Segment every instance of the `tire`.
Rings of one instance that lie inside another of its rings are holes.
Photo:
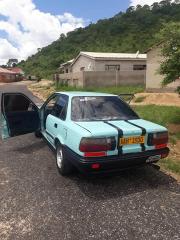
[[[71,174],[73,169],[73,167],[69,161],[68,161],[63,149],[63,146],[62,145],[58,143],[56,147],[56,162],[57,168],[59,172],[62,176],[66,176]]]
[[[42,138],[42,132],[41,134],[40,130],[38,130],[34,133],[35,137],[40,138]]]

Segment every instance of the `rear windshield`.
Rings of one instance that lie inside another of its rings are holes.
[[[96,97],[73,97],[72,102],[72,108],[71,119],[74,121],[101,121],[118,120],[122,120],[135,119],[139,118],[137,114],[125,103],[118,97],[114,96],[108,96],[98,97],[94,96]]]

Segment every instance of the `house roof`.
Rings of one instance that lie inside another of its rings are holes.
[[[21,74],[24,73],[22,69],[18,67],[14,67],[12,68],[8,68],[8,70],[17,74]]]
[[[16,74],[16,72],[11,71],[5,68],[1,68],[0,66],[0,73],[7,74]]]
[[[81,51],[79,54],[72,63],[71,65],[73,65],[77,60],[80,56],[84,56],[88,57],[92,59],[99,60],[146,60],[147,58],[147,54],[140,54],[139,51],[136,53],[110,53],[94,52],[87,52]]]
[[[80,52],[80,55],[84,55],[89,57],[92,58],[96,59],[96,58],[100,59],[98,58],[109,59],[146,59],[146,54],[139,54],[139,52],[135,53],[110,53],[94,52]]]
[[[66,66],[67,65],[71,65],[73,63],[74,59],[72,59],[60,65],[60,68]]]

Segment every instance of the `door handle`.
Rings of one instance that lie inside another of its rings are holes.
[[[57,122],[56,124],[55,122],[54,127],[57,128],[58,126]]]

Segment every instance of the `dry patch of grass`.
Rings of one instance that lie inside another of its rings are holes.
[[[135,99],[132,102],[132,104],[137,105],[149,105],[153,104],[163,106],[175,106],[180,107],[180,98],[178,94],[179,93],[138,93],[135,95]]]
[[[136,97],[134,101],[135,103],[139,103],[143,102],[146,98],[145,96],[138,96],[140,97]]]
[[[28,89],[33,92],[33,94],[37,96],[39,98],[45,101],[53,92],[55,92],[54,82],[49,80],[42,80],[44,81],[36,82],[32,82],[29,84],[28,85]]]

